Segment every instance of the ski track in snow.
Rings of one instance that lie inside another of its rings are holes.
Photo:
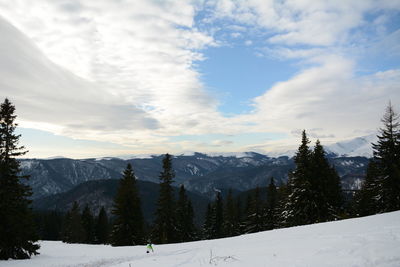
[[[323,266],[336,267],[400,267],[400,211],[395,212],[360,218],[269,231],[229,238],[185,243],[154,246],[155,252],[147,254],[145,246],[119,247],[114,247],[103,245],[66,244],[56,241],[41,241],[40,256],[35,256],[29,260],[18,260],[0,261],[0,267],[129,267],[145,267],[149,266],[162,267],[225,266],[262,267],[319,267]]]

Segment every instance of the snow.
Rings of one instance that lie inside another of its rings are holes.
[[[32,160],[24,160],[20,161],[20,167],[23,169],[31,169],[35,164],[36,163],[37,165],[36,161]]]
[[[228,157],[245,158],[250,158],[255,156],[257,154],[253,152],[210,152],[206,154],[211,157]]]
[[[115,247],[100,245],[66,244],[54,241],[41,241],[41,254],[29,260],[20,260],[0,261],[0,267],[23,267],[27,266],[56,267],[71,267],[84,266],[89,267],[102,266],[106,267],[163,266],[250,266],[254,267],[263,266],[273,267],[294,266],[298,267],[305,266],[313,267],[330,266],[353,266],[366,267],[370,266],[395,267],[400,266],[400,211],[361,218],[359,218],[269,231],[230,238],[164,245],[154,245],[155,253],[145,254],[145,246],[125,247]]]
[[[357,156],[372,157],[372,147],[371,143],[376,143],[377,139],[377,134],[372,134],[367,136],[359,137],[353,139],[340,142],[327,146],[327,151],[337,154],[339,156]]]

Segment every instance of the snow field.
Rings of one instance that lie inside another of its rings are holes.
[[[20,260],[0,261],[0,267],[23,267],[27,266],[40,267],[94,267],[98,266],[111,267],[140,267],[155,266],[159,267],[180,266],[245,266],[256,267],[260,266],[277,267],[299,267],[328,266],[343,267],[348,266],[370,267],[374,266],[395,267],[400,267],[400,211],[361,218],[275,230],[229,238],[165,245],[154,245],[155,253],[146,254],[146,246],[122,247],[114,247],[102,245],[67,244],[55,241],[41,241],[40,255],[28,260]]]

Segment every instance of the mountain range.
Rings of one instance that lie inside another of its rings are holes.
[[[210,156],[205,154],[197,153],[191,156],[185,155],[173,157],[173,165],[176,176],[174,185],[184,184],[187,190],[211,197],[214,189],[226,189],[231,188],[238,191],[245,191],[260,186],[266,186],[272,176],[278,184],[287,181],[288,172],[295,167],[293,159],[286,156],[275,158],[253,152],[249,152],[241,157]],[[162,168],[161,162],[163,155],[158,155],[150,158],[125,160],[116,158],[75,160],[65,158],[45,160],[41,159],[21,159],[22,174],[30,174],[29,184],[33,190],[34,199],[65,192],[84,182],[105,179],[119,179],[128,162],[131,163],[134,169],[136,177],[141,181],[159,183],[159,174]],[[357,189],[365,172],[368,161],[367,157],[330,157],[329,159],[342,178],[343,188],[348,189]]]
[[[111,211],[113,198],[120,178],[128,163],[132,164],[143,200],[144,211],[146,219],[151,220],[158,192],[159,173],[161,172],[163,155],[143,155],[135,157],[117,158],[111,157],[83,159],[73,159],[58,157],[47,159],[21,159],[22,174],[31,176],[28,183],[32,188],[33,194],[33,208],[46,210],[53,209],[66,211],[76,199],[82,205],[88,204],[94,208],[94,212],[102,206]],[[177,187],[183,184],[193,202],[196,209],[202,211],[209,200],[213,199],[216,191],[221,191],[225,195],[230,188],[237,195],[258,187],[266,187],[273,176],[278,185],[287,182],[289,172],[295,168],[293,157],[285,156],[272,157],[254,152],[207,154],[194,152],[173,156],[173,167],[176,174],[173,185]],[[364,178],[371,150],[370,144],[373,137],[361,137],[349,141],[337,143],[326,148],[328,160],[335,168],[341,178],[342,188],[347,191],[359,189]]]

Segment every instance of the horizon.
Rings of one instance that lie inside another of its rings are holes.
[[[21,144],[29,150],[27,158],[47,158],[59,155],[68,158],[79,159],[144,154],[179,154],[188,151],[202,151],[199,153],[238,153],[252,151],[262,154],[277,154],[296,149],[300,140],[301,131],[305,129],[313,144],[318,138],[325,147],[335,143],[375,134],[381,125],[381,119],[389,100],[400,113],[400,2],[370,0],[349,2],[321,1],[309,3],[305,0],[282,2],[256,0],[239,2],[231,0],[209,1],[137,1],[133,3],[104,0],[94,2],[41,0],[32,2],[0,0],[0,32],[5,42],[0,43],[0,93],[15,105]]]
[[[266,152],[248,151],[222,152],[214,151],[209,152],[195,151],[184,151],[177,153],[171,153],[167,152],[161,153],[135,154],[108,155],[84,157],[78,158],[68,157],[60,155],[56,155],[48,157],[28,157],[22,156],[19,158],[24,160],[35,159],[45,160],[62,159],[82,160],[91,159],[113,159],[113,158],[125,160],[138,159],[145,159],[162,156],[166,154],[170,154],[174,157],[187,156],[193,156],[197,154],[205,155],[211,157],[233,157],[240,158],[249,156],[249,154],[256,154],[266,156],[272,158],[286,157],[293,158],[297,150],[295,149],[285,151],[265,153]],[[327,154],[334,154],[338,157],[364,157],[371,158],[373,154],[372,151],[372,143],[376,143],[377,136],[373,134],[367,136],[357,137],[350,140],[346,140],[328,145],[321,144]],[[346,152],[346,143],[351,143],[361,139],[369,145],[366,150],[363,143],[357,147],[353,148]],[[315,142],[310,142],[310,147],[312,150]],[[336,147],[335,146],[344,149],[345,153]]]

